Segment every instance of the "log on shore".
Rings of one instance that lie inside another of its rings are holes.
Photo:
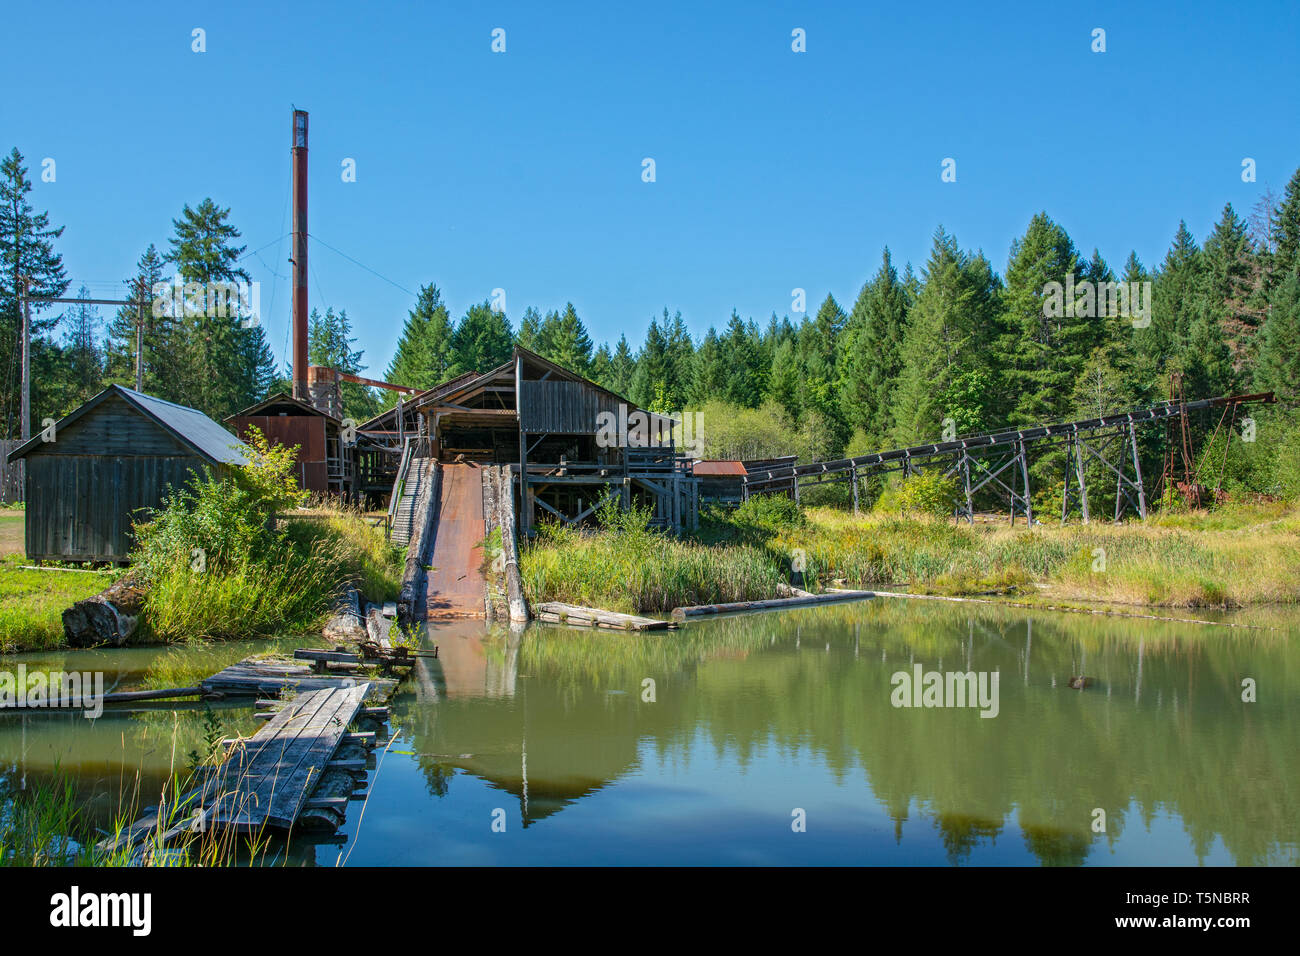
[[[72,647],[122,646],[137,629],[139,617],[143,609],[146,593],[128,576],[120,579],[98,594],[75,603],[61,614],[66,642]]]
[[[322,630],[323,637],[334,645],[357,643],[364,640],[366,636],[366,630],[362,619],[360,595],[356,587],[349,587],[340,597],[333,615]]]
[[[672,610],[672,620],[681,622],[696,617],[754,611],[777,610],[872,598],[878,595],[872,591],[838,591],[822,594],[720,604],[679,607]]]
[[[389,637],[391,626],[391,621],[383,615],[382,610],[378,605],[370,604],[366,607],[365,620],[368,641],[380,648],[391,649],[392,645]]]

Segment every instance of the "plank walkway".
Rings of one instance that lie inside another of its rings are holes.
[[[250,696],[257,697],[275,696],[286,690],[302,693],[341,686],[343,678],[318,674],[309,664],[274,658],[249,658],[229,666],[202,681],[200,687],[204,696]],[[385,695],[396,687],[397,681],[386,679],[368,679],[373,691],[382,691]]]
[[[339,687],[309,691],[290,702],[241,746],[236,746],[222,766],[215,783],[216,799],[204,809],[206,828],[257,833],[265,828],[287,830],[293,825],[370,691],[368,682],[351,687]]]
[[[100,842],[99,849],[108,852],[134,847],[137,856],[147,844],[157,848],[185,834],[224,830],[245,833],[290,829],[304,809],[313,806],[311,797],[343,741],[349,737],[373,739],[373,734],[348,735],[347,728],[359,714],[373,712],[364,706],[371,689],[370,681],[348,686],[335,677],[335,686],[312,690],[290,701],[249,739],[232,741],[234,747],[223,764],[199,769],[196,785],[163,808],[150,810],[115,837]]]

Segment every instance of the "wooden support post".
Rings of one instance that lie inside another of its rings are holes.
[[[1067,518],[1069,502],[1071,460],[1072,439],[1067,438],[1064,470],[1063,493],[1061,520],[1062,525],[1066,522]]]
[[[1076,435],[1073,442],[1082,518],[1085,525],[1090,522],[1089,504],[1084,465],[1082,440]]]
[[[964,492],[966,504],[966,510],[969,523],[973,526],[973,496],[971,487],[970,468],[970,457],[964,447],[961,453],[961,462],[964,485]]]
[[[1114,521],[1118,522],[1122,512],[1123,504],[1123,490],[1125,463],[1124,445],[1127,434],[1120,432],[1120,453],[1116,470],[1117,478],[1115,511],[1114,512]]]
[[[1132,453],[1137,491],[1140,517],[1145,521],[1147,517],[1147,509],[1140,463],[1138,448],[1136,441],[1136,425],[1129,423],[1129,436]]]
[[[859,515],[859,490],[856,463],[851,468],[852,496],[853,504],[853,513],[855,517]]]
[[[1019,455],[1023,482],[1023,499],[1027,523],[1032,528],[1033,520],[1030,485],[1027,462],[1027,446],[1022,438],[1018,442]]]

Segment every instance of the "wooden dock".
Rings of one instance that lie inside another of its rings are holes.
[[[363,707],[370,687],[365,683],[354,686],[310,691],[294,699],[273,716],[253,737],[234,746],[211,787],[214,797],[203,809],[206,828],[250,833],[291,828],[333,759],[346,732]]]
[[[156,851],[172,841],[202,833],[261,834],[286,831],[305,824],[332,830],[343,822],[347,803],[364,785],[366,770],[365,752],[375,745],[375,732],[349,732],[349,727],[358,719],[386,720],[387,708],[366,706],[372,682],[346,683],[337,678],[327,678],[334,686],[310,690],[286,702],[261,702],[281,708],[251,738],[226,741],[229,751],[221,765],[201,768],[191,789],[161,809],[153,808],[118,836],[100,843],[104,851],[150,847]]]
[[[308,663],[274,658],[249,658],[229,666],[201,682],[200,687],[205,697],[224,697],[241,696],[262,697],[277,696],[286,691],[307,692],[339,687],[342,678],[320,673]],[[376,678],[367,680],[372,692],[386,696],[397,686],[397,680]]]
[[[545,622],[567,624],[577,626],[597,627],[620,630],[639,631],[670,629],[678,626],[673,621],[656,619],[556,602],[538,604],[533,610],[537,619]]]

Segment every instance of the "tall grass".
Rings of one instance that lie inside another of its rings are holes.
[[[776,560],[762,549],[744,545],[723,549],[677,539],[648,527],[649,513],[639,509],[620,515],[612,509],[602,509],[602,528],[597,531],[578,530],[549,523],[542,525],[538,537],[522,550],[521,571],[529,602],[558,601],[629,612],[663,612],[676,606],[757,599],[772,594],[781,575]]]
[[[697,537],[679,540],[644,529],[610,524],[591,532],[549,526],[523,552],[521,564],[530,601],[555,600],[640,612],[665,612],[678,605],[758,599],[775,596],[776,583],[802,567],[807,588],[903,586],[915,592],[960,595],[987,593],[1044,593],[1058,599],[1173,607],[1233,607],[1300,602],[1300,510],[1295,505],[1245,504],[1140,522],[1021,526],[959,525],[940,519],[872,514],[856,517],[836,508],[797,509],[788,499],[754,500],[732,513],[711,512]]]
[[[318,509],[311,518],[285,520],[281,535],[260,552],[245,554],[197,569],[181,555],[165,564],[151,580],[143,619],[150,635],[158,640],[235,639],[305,633],[319,628],[328,616],[341,589],[351,584],[376,601],[396,599],[402,559],[378,529],[368,524],[358,512],[336,506],[330,510]]]

